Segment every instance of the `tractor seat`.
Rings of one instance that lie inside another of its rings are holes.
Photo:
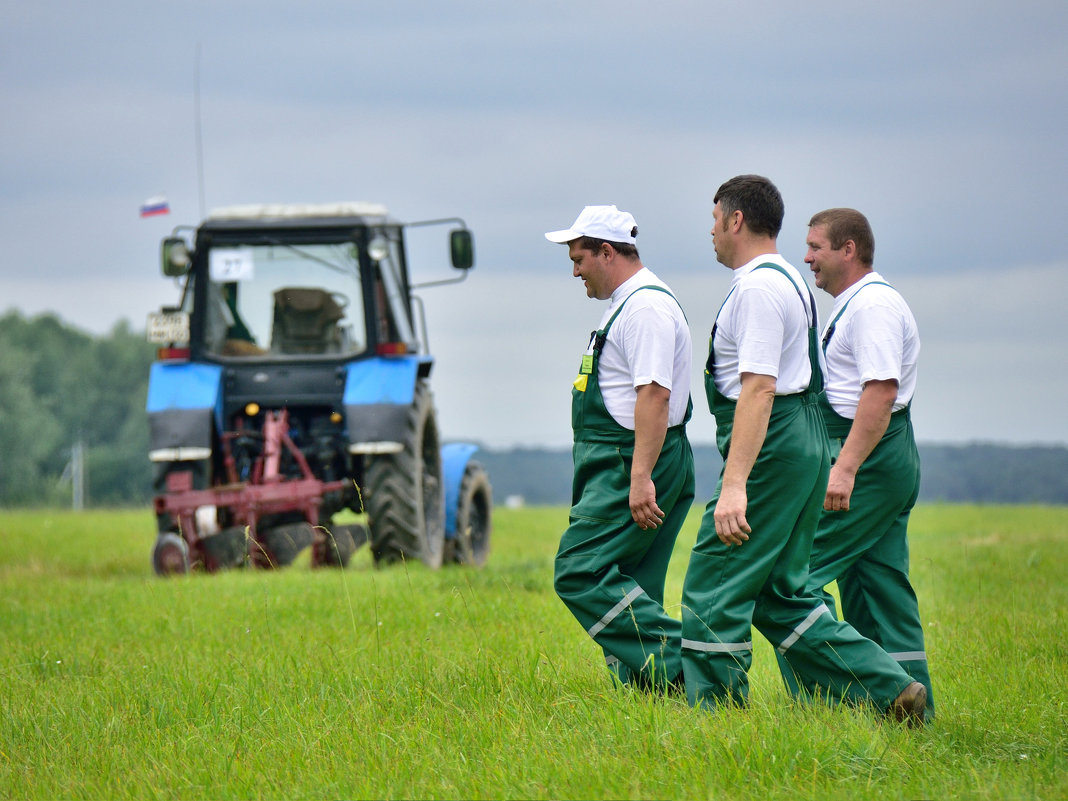
[[[291,354],[316,354],[341,352],[342,347],[342,333],[338,323],[346,314],[330,292],[317,288],[287,287],[274,292],[274,310],[271,345],[272,352]]]

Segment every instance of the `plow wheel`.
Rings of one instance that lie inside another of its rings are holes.
[[[413,402],[410,408],[406,441],[401,452],[374,456],[369,462],[365,478],[365,502],[369,520],[372,550],[376,564],[386,564],[405,559],[418,559],[431,568],[440,568],[443,556],[445,519],[443,474],[439,438],[430,390],[423,380],[416,383]]]
[[[237,526],[224,529],[216,534],[200,539],[199,548],[203,555],[204,565],[208,572],[216,572],[221,570],[244,565],[248,557],[248,546],[246,542],[246,532],[244,527]]]
[[[367,528],[359,524],[343,524],[323,527],[324,540],[316,543],[315,564],[334,567],[346,567],[353,554],[362,544],[368,540]]]
[[[289,522],[276,523],[272,525],[261,525],[257,527],[256,541],[253,545],[252,563],[259,567],[270,568],[284,567],[293,563],[301,551],[311,545],[314,540],[314,530],[310,524],[300,519]]]
[[[162,577],[174,574],[184,574],[189,572],[189,549],[185,540],[174,532],[165,532],[158,535],[152,554],[152,561],[155,572]]]

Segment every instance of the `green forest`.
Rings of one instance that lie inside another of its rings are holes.
[[[84,458],[84,504],[97,507],[142,506],[151,503],[152,479],[148,456],[148,423],[145,408],[149,370],[156,352],[141,333],[120,322],[105,336],[93,337],[48,314],[28,319],[15,311],[0,316],[0,507],[72,506],[71,459],[76,443],[82,443]],[[972,503],[1068,504],[1068,446],[1010,446],[995,444],[947,445],[920,443],[922,467],[921,500]],[[477,457],[489,472],[496,504],[520,498],[527,504],[566,505],[570,499],[571,458],[568,449],[485,449]],[[722,461],[714,446],[694,446],[698,480],[697,495],[699,503],[711,497]]]
[[[71,500],[70,463],[75,442],[84,443],[87,503],[97,506],[146,505],[151,499],[146,401],[149,370],[155,351],[141,332],[132,332],[124,321],[118,324],[104,337],[94,337],[69,326],[50,314],[27,319],[13,311],[0,317],[0,506],[70,506]]]
[[[1063,505],[1068,503],[1068,448],[1061,446],[1013,446],[990,444],[945,445],[920,443],[921,473],[920,502]],[[477,456],[490,475],[496,503],[505,502],[511,497],[532,505],[559,505],[570,503],[571,452],[529,448],[504,451],[481,451]],[[694,445],[697,503],[704,504],[714,493],[722,461],[714,445]]]

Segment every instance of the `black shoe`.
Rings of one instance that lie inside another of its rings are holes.
[[[892,704],[888,712],[896,721],[905,723],[910,727],[918,727],[924,724],[927,693],[925,686],[919,682],[913,681],[899,694]]]

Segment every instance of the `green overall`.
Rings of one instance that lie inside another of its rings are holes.
[[[919,494],[920,464],[908,406],[892,414],[886,432],[857,472],[848,511],[823,511],[813,544],[808,586],[835,612],[834,598],[823,588],[837,580],[844,619],[866,637],[878,644],[914,679],[924,684],[927,690],[926,720],[934,717],[933,696],[917,599],[909,578],[908,518]],[[819,399],[830,443],[833,464],[854,422],[834,412],[824,393]],[[779,661],[787,686],[794,692],[810,694],[817,688],[812,682],[801,680],[801,685],[780,656]],[[848,305],[848,300],[830,324],[822,342],[825,352],[838,321]]]
[[[657,503],[666,515],[659,529],[642,530],[632,519],[629,504],[630,472],[635,440],[635,433],[617,423],[606,408],[598,385],[598,362],[608,331],[632,292],[602,329],[591,334],[592,353],[583,357],[581,371],[572,391],[573,456],[574,462],[573,496],[568,529],[563,533],[555,563],[554,589],[587,632],[603,649],[607,665],[621,682],[660,689],[682,680],[679,647],[681,624],[663,609],[665,578],[674,543],[694,500],[694,458],[684,428],[693,407],[689,402],[683,423],[667,429],[665,440],[652,474]],[[634,292],[646,289],[668,292],[659,286],[642,286]]]
[[[822,388],[815,304],[809,293],[812,323],[809,328],[810,385],[801,393],[775,397],[763,445],[747,481],[747,520],[752,530],[748,541],[740,546],[726,546],[716,534],[714,516],[724,475],[704,514],[683,587],[682,607],[682,654],[689,704],[746,703],[748,696],[748,670],[752,663],[752,625],[773,644],[792,670],[812,681],[831,696],[873,701],[885,710],[912,679],[880,648],[837,619],[823,601],[807,589],[809,555],[826,488],[830,459],[824,425],[816,400]],[[728,454],[736,403],[719,393],[714,383],[714,326],[705,376],[706,397],[717,424],[717,444],[725,462]],[[756,267],[775,269],[794,282],[778,264],[766,263]]]

